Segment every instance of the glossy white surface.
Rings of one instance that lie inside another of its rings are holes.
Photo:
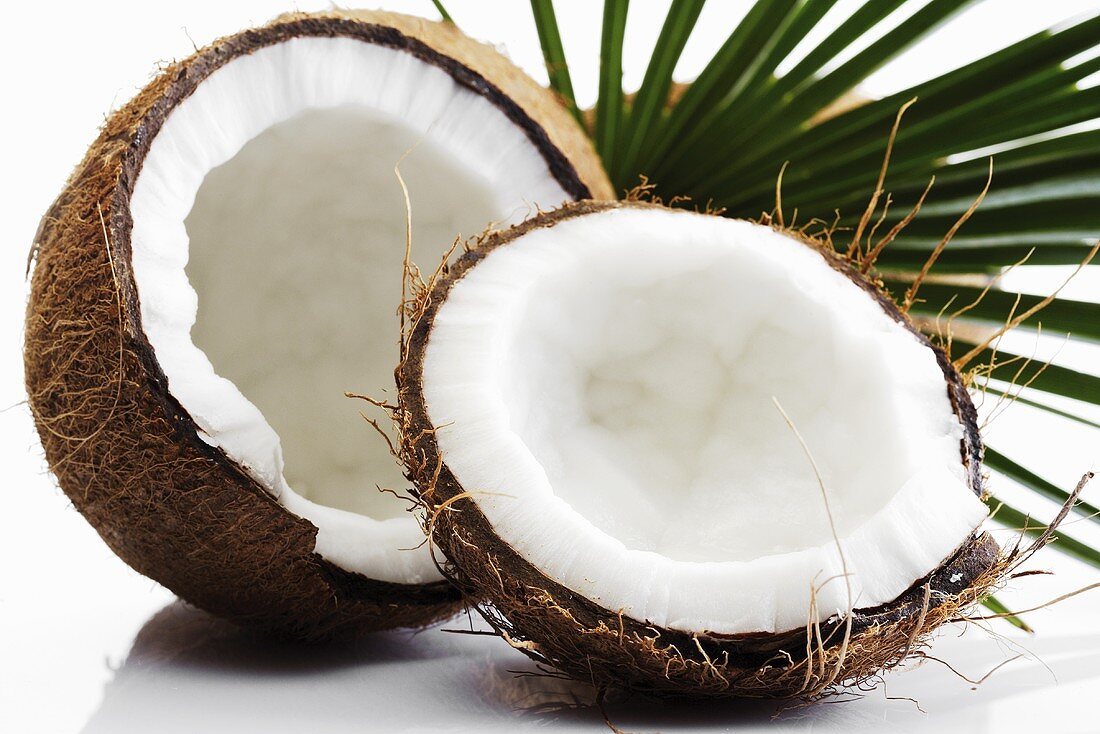
[[[113,676],[83,730],[89,734],[132,732],[255,731],[260,720],[268,732],[514,731],[518,730],[599,731],[603,721],[594,706],[541,712],[540,707],[568,707],[575,699],[591,703],[593,694],[588,688],[544,678],[517,677],[516,672],[535,670],[499,641],[435,631],[378,635],[352,647],[303,651],[292,646],[258,642],[177,602],[156,613],[139,632],[136,643]],[[607,714],[616,725],[630,732],[765,729],[781,731],[880,731],[934,731],[950,720],[953,730],[1004,731],[1003,725],[1037,721],[1065,706],[1072,716],[1096,684],[1098,634],[1047,635],[1040,647],[1052,673],[1033,660],[1005,667],[978,690],[933,662],[890,683],[888,701],[880,691],[857,703],[788,710],[772,721],[778,707],[765,701],[710,705],[662,705],[635,699],[609,704]],[[970,634],[938,646],[937,651],[967,676],[980,677],[1001,653],[990,639]],[[1084,720],[1077,729],[1067,716],[1064,731],[1091,731]],[[904,696],[913,696],[929,714],[924,714]]]
[[[149,732],[420,732],[607,731],[597,708],[542,712],[539,707],[591,702],[593,692],[583,686],[517,675],[536,671],[533,665],[498,639],[431,631],[383,633],[351,646],[310,648],[259,640],[178,602],[123,567],[82,527],[63,527],[81,522],[54,498],[46,498],[38,526],[65,530],[75,556],[38,559],[36,569],[65,584],[16,579],[25,599],[5,598],[0,730],[7,732],[94,732],[98,734],[145,734]],[[1091,708],[1100,687],[1100,631],[1096,627],[1096,600],[1083,598],[1029,617],[1041,633],[1032,639],[997,625],[1009,638],[999,642],[973,627],[964,636],[947,630],[933,652],[973,680],[1026,647],[1032,657],[1014,660],[977,688],[934,661],[888,679],[888,687],[849,703],[788,710],[773,721],[777,705],[766,702],[670,705],[634,699],[612,703],[607,712],[616,725],[630,732],[811,731],[820,732],[935,731],[1003,732],[1032,731],[1044,722],[1063,732],[1095,732]],[[1008,596],[1015,604],[1084,582],[1089,574],[1063,571],[1028,593]],[[458,618],[445,627],[463,629],[467,621]]]
[[[144,82],[155,60],[189,53],[192,45],[261,21],[289,6],[260,0],[163,4],[127,2],[23,4],[6,9],[0,60],[10,101],[0,127],[7,136],[0,187],[0,410],[0,696],[0,732],[65,734],[84,731],[118,734],[158,732],[416,732],[609,731],[591,708],[558,715],[516,712],[534,702],[569,699],[558,683],[511,675],[534,668],[499,640],[434,632],[382,634],[346,650],[293,648],[252,640],[201,614],[174,607],[171,594],[131,571],[115,558],[55,487],[45,468],[23,398],[20,347],[25,295],[24,262],[37,222],[92,138],[105,110],[129,97]],[[997,624],[1008,640],[997,641],[972,630],[962,637],[946,632],[933,652],[975,680],[1024,646],[1038,657],[1013,660],[976,689],[936,662],[888,679],[888,689],[851,703],[788,711],[773,722],[774,705],[765,703],[669,706],[633,700],[612,705],[610,718],[627,732],[809,731],[996,732],[1096,732],[1100,727],[1100,594],[1093,592],[1027,617],[1040,633],[1032,638]],[[1049,0],[1040,4],[1000,0],[983,4],[918,49],[922,55],[877,74],[871,89],[882,91],[911,82],[1076,12],[1097,8],[1096,0]],[[1003,451],[1022,451],[1030,467],[1066,487],[1088,468],[1100,469],[1100,436],[1017,405],[990,428]],[[450,0],[449,9],[473,35],[507,41],[512,57],[537,74],[539,54],[526,3],[495,4]],[[1036,561],[1057,575],[1022,579],[1002,598],[1015,607],[1025,607],[1097,580],[1096,572],[1048,552]],[[589,0],[558,0],[560,19],[577,66],[593,70],[598,48],[598,13]],[[728,2],[712,0],[700,25],[704,33],[687,55],[693,69],[729,29]],[[658,32],[656,20],[632,24],[627,84],[636,84],[643,70],[639,59]],[[1062,348],[1058,361],[1098,371],[1097,347]],[[1051,272],[1017,276],[1010,285],[1046,292],[1063,277]],[[1047,516],[1051,508],[994,477],[997,492]],[[1089,275],[1065,293],[1074,298],[1100,299],[1100,277]],[[583,100],[594,98],[596,77],[577,74],[574,81]],[[385,3],[394,9],[430,13],[429,0]],[[1100,534],[1079,521],[1071,532],[1092,543],[1100,543]],[[667,3],[634,0],[638,13],[658,13]],[[1061,342],[1053,339],[1039,354],[1056,352]],[[1100,486],[1092,487],[1088,499],[1100,502]],[[298,2],[300,8],[321,7],[321,2]],[[926,713],[900,697],[915,697]]]

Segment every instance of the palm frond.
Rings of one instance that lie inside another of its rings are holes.
[[[645,156],[644,146],[650,138],[650,131],[660,120],[667,104],[672,83],[673,72],[706,0],[673,0],[657,41],[641,86],[635,97],[623,135],[621,162],[617,170],[632,172],[644,167]],[[621,179],[616,170],[611,168],[611,174],[616,181]]]
[[[994,596],[990,595],[983,600],[983,605],[994,614],[999,615],[1003,615],[1003,619],[1019,629],[1029,633],[1034,631],[1031,627]]]
[[[600,59],[599,91],[594,128],[594,143],[607,169],[613,169],[617,162],[619,139],[624,113],[624,95],[622,85],[622,59],[625,30],[629,0],[606,0],[604,7]]]
[[[558,93],[574,117],[583,124],[582,116],[577,106],[571,78],[553,5],[551,0],[531,0],[531,6],[551,87]]]
[[[446,9],[441,0],[432,0],[433,4],[438,12],[439,12],[442,20],[447,23],[454,24],[454,20]]]
[[[1020,484],[1053,501],[1063,506],[1069,499],[1069,493],[1018,464],[991,447],[986,447],[985,464],[990,468],[1013,479]],[[1100,523],[1100,509],[1084,501],[1078,501],[1072,508],[1073,512],[1093,522]]]
[[[1046,533],[1049,529],[1047,525],[1035,520],[1029,515],[996,499],[991,498],[988,503],[996,521],[1019,532],[1026,537],[1038,537]],[[1100,552],[1059,530],[1048,545],[1095,568],[1100,570]]]

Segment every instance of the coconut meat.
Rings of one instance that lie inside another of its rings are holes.
[[[457,84],[448,73],[407,53],[349,38],[296,38],[233,59],[214,72],[170,113],[149,149],[132,193],[132,260],[144,331],[168,380],[168,389],[199,427],[201,439],[222,450],[292,512],[318,526],[316,552],[342,568],[385,581],[416,584],[440,579],[418,526],[402,502],[377,490],[406,486],[391,456],[359,414],[364,404],[344,397],[347,390],[385,398],[398,357],[396,305],[400,302],[406,207],[393,169],[399,160],[412,197],[414,258],[431,269],[459,233],[474,235],[489,224],[520,220],[535,204],[552,208],[568,198],[525,133],[488,100]]]
[[[811,597],[816,597],[816,618],[890,602],[944,561],[981,523],[987,511],[968,485],[960,450],[961,431],[935,353],[812,248],[761,225],[682,212],[627,208],[568,218],[493,250],[455,284],[433,318],[422,368],[423,398],[445,464],[503,541],[546,576],[606,608],[664,628],[720,633],[777,632],[803,627],[812,616]],[[815,473],[774,401],[789,414],[819,465],[836,525],[834,537]],[[844,584],[838,539],[850,574],[852,597]]]

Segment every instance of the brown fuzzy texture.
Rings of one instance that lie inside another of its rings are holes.
[[[461,84],[490,100],[526,132],[566,191],[575,196],[610,195],[610,188],[587,141],[555,100],[489,48],[464,38],[453,28],[396,15],[335,13],[296,15],[224,39],[165,69],[128,104],[112,115],[42,222],[31,255],[36,257],[25,331],[25,377],[30,406],[51,468],[69,499],[124,561],[199,607],[241,623],[279,634],[308,639],[350,635],[399,626],[421,626],[456,612],[461,604],[458,592],[444,582],[416,586],[381,582],[341,570],[314,554],[316,527],[286,511],[258,484],[221,452],[199,439],[194,421],[174,399],[144,333],[130,259],[130,196],[150,143],[170,111],[208,75],[228,61],[266,45],[301,36],[348,37],[405,50],[446,70]]]
[[[436,314],[452,286],[494,248],[513,245],[529,231],[616,207],[650,207],[654,204],[581,202],[502,232],[491,233],[449,267],[444,268],[414,291],[415,301],[406,305],[410,326],[398,372],[399,400],[393,415],[401,440],[400,453],[429,518],[432,538],[446,556],[448,573],[469,595],[485,600],[479,611],[508,642],[532,658],[602,689],[621,687],[663,697],[799,697],[810,700],[850,687],[873,686],[882,672],[920,654],[936,627],[959,617],[993,589],[1015,565],[1014,556],[1002,556],[996,543],[986,534],[972,536],[926,578],[918,580],[894,602],[879,607],[853,610],[848,646],[843,646],[846,620],[836,618],[779,634],[722,635],[661,628],[602,607],[548,578],[495,535],[488,521],[450,472],[438,449],[421,390],[424,353]],[[981,447],[972,404],[957,372],[938,348],[932,345],[873,283],[821,242],[800,238],[875,298],[884,310],[936,352],[955,411],[965,427],[959,458],[967,467],[971,490],[981,495]]]

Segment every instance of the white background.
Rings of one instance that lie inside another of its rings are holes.
[[[0,447],[0,732],[57,732],[510,731],[540,726],[553,730],[605,730],[599,713],[590,708],[541,715],[532,705],[590,698],[586,689],[511,674],[532,666],[498,640],[430,631],[381,635],[344,648],[303,648],[259,642],[178,603],[169,592],[134,573],[112,555],[55,486],[45,467],[23,397],[21,356],[25,258],[39,219],[106,115],[147,81],[157,64],[289,8],[277,2],[204,0],[169,4],[138,2],[23,3],[5,8],[0,55],[4,94],[0,235]],[[979,678],[1004,659],[1025,652],[977,687],[935,662],[888,678],[889,686],[852,703],[786,711],[776,721],[772,704],[666,706],[631,700],[611,706],[611,718],[627,731],[844,730],[893,731],[1100,731],[1100,593],[1027,615],[1040,634],[1029,638],[998,622],[992,628],[1003,640],[976,629],[946,631],[934,652],[970,678]],[[911,84],[1074,15],[1100,9],[1098,0],[991,0],[968,12],[871,79],[865,89],[877,95]],[[1017,405],[990,428],[1002,450],[1017,450],[1030,467],[1066,487],[1100,462],[1098,435]],[[448,8],[468,34],[503,45],[512,58],[542,80],[540,54],[527,3],[450,0]],[[558,0],[559,16],[581,103],[593,101],[599,39],[599,4],[591,0]],[[1097,580],[1097,573],[1047,551],[1036,562],[1056,575],[1021,581],[1002,598],[1019,609]],[[748,6],[744,0],[711,0],[677,74],[690,79]],[[626,84],[637,86],[667,3],[635,0],[628,29]],[[1042,292],[1059,282],[1061,270],[1016,275],[1012,285]],[[1100,364],[1096,348],[1068,348],[1057,359],[1096,371]],[[995,490],[1048,517],[1051,507],[994,478]],[[1066,292],[1078,298],[1100,301],[1100,279],[1090,274]],[[387,8],[435,16],[429,0],[385,3]],[[1079,522],[1070,531],[1095,545],[1100,535]],[[1100,503],[1100,486],[1086,496]],[[299,10],[325,7],[303,1]]]

